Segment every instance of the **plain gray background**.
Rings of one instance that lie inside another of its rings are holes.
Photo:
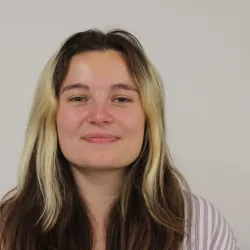
[[[127,29],[138,37],[161,74],[165,83],[167,112],[168,142],[176,165],[188,180],[194,193],[201,195],[214,203],[229,221],[243,250],[250,249],[249,233],[250,215],[250,158],[250,90],[249,71],[250,61],[249,16],[250,6],[249,1],[229,0],[217,1],[162,1],[127,1],[71,1],[8,1],[0,0],[0,116],[0,148],[1,152],[0,191],[1,196],[15,185],[18,164],[23,144],[25,129],[36,83],[43,66],[51,55],[65,38],[75,32],[91,28],[99,28],[105,30],[118,27]]]

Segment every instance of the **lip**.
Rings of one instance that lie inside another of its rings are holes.
[[[111,134],[101,133],[92,133],[94,134],[89,134],[83,137],[84,140],[91,143],[100,143],[98,144],[107,143],[111,143],[115,142],[120,139],[120,138]]]

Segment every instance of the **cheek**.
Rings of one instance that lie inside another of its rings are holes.
[[[127,130],[128,134],[126,148],[125,150],[128,152],[130,151],[131,152],[130,155],[133,159],[133,162],[138,156],[142,148],[144,136],[144,131],[145,125],[144,116],[137,116],[136,119],[132,120],[134,121],[129,124],[129,129]]]
[[[59,139],[62,139],[67,136],[71,135],[75,133],[77,128],[77,124],[79,123],[79,118],[75,113],[68,111],[70,110],[59,109],[56,120],[58,133]]]
[[[127,131],[129,135],[133,138],[135,138],[137,139],[133,141],[137,141],[140,142],[143,140],[145,124],[145,117],[143,112],[141,110],[140,112],[136,112],[132,115],[131,115],[129,119],[126,120],[126,122],[125,126],[127,127]]]

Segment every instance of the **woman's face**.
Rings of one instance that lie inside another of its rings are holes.
[[[57,128],[60,147],[66,159],[74,166],[85,168],[105,169],[114,168],[119,168],[127,166],[135,160],[139,154],[141,149],[144,135],[145,118],[136,84],[130,73],[122,54],[121,53],[111,50],[101,52],[97,51],[85,52],[74,56],[71,60],[67,74],[62,84],[59,97],[59,107],[57,115]]]

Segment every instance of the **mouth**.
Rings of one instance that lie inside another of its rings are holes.
[[[119,137],[108,134],[90,134],[86,136],[83,139],[88,142],[91,143],[103,144],[108,143],[113,143],[119,140],[120,139]]]

